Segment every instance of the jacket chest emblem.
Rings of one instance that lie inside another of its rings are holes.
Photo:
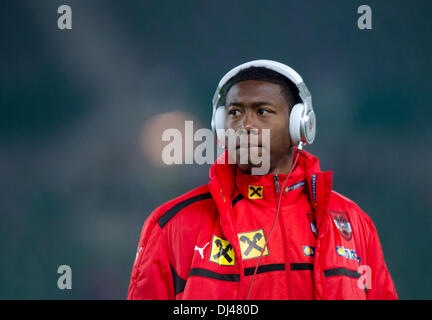
[[[353,249],[344,248],[343,246],[336,246],[336,251],[338,256],[341,256],[349,260],[356,260],[359,262],[359,266],[360,264],[361,258],[357,256],[357,254],[355,250]]]
[[[201,257],[201,259],[204,259],[204,250],[207,246],[208,244],[209,246],[209,242],[207,242],[203,247],[199,247],[195,245],[195,246],[194,250],[199,252],[199,253]]]
[[[263,199],[263,186],[259,185],[261,186],[252,185],[248,185],[248,198],[251,199]]]
[[[258,230],[249,232],[239,233],[238,235],[242,256],[243,259],[250,259],[259,257],[264,248],[266,240],[263,228]],[[269,254],[268,246],[267,245],[262,256],[264,256]]]
[[[352,229],[348,214],[347,212],[342,212],[332,211],[330,210],[329,212],[332,217],[335,224],[340,234],[344,239],[348,241],[351,240],[352,236]]]
[[[307,256],[314,257],[315,253],[315,247],[309,246],[304,246],[302,247],[304,256]]]
[[[231,244],[226,240],[214,235],[212,241],[210,256],[209,260],[220,265],[231,266],[235,265],[235,255],[234,250]]]

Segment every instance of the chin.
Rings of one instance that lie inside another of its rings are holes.
[[[257,165],[256,165],[249,163],[247,164],[237,164],[237,165],[241,171],[247,174],[251,174],[253,168],[261,168],[261,164]]]
[[[244,173],[246,174],[250,174],[252,169],[252,167],[246,164],[237,164],[238,168]]]

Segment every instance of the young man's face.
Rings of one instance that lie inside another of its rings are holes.
[[[281,166],[283,162],[288,160],[291,144],[291,140],[289,132],[289,122],[290,106],[284,95],[282,94],[280,85],[268,82],[255,80],[242,81],[232,86],[229,90],[226,97],[226,112],[225,129],[233,129],[240,135],[244,134],[251,138],[251,135],[258,134],[258,145],[251,145],[252,139],[248,139],[249,143],[245,145],[240,145],[238,138],[236,142],[236,162],[242,171],[249,173],[254,166],[256,167],[262,165],[250,162],[246,164],[241,164],[240,159],[240,154],[245,153],[258,152],[259,156],[264,152],[270,152],[270,173]],[[262,139],[262,129],[270,129],[270,147],[265,143],[265,139]]]

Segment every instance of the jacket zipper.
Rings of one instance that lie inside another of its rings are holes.
[[[278,194],[280,191],[280,186],[278,174],[276,174],[278,173],[274,174],[274,178],[276,191]]]

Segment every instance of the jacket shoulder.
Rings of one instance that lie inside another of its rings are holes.
[[[347,212],[351,220],[358,221],[370,228],[373,229],[375,228],[373,224],[372,219],[361,209],[359,205],[352,200],[345,196],[333,190],[332,190],[330,199],[329,208],[330,211]]]
[[[160,227],[163,228],[179,213],[184,211],[188,211],[195,203],[199,203],[203,200],[212,199],[207,183],[191,190],[190,191],[170,200],[159,206],[152,212],[148,218],[149,223],[155,224],[159,224]]]

